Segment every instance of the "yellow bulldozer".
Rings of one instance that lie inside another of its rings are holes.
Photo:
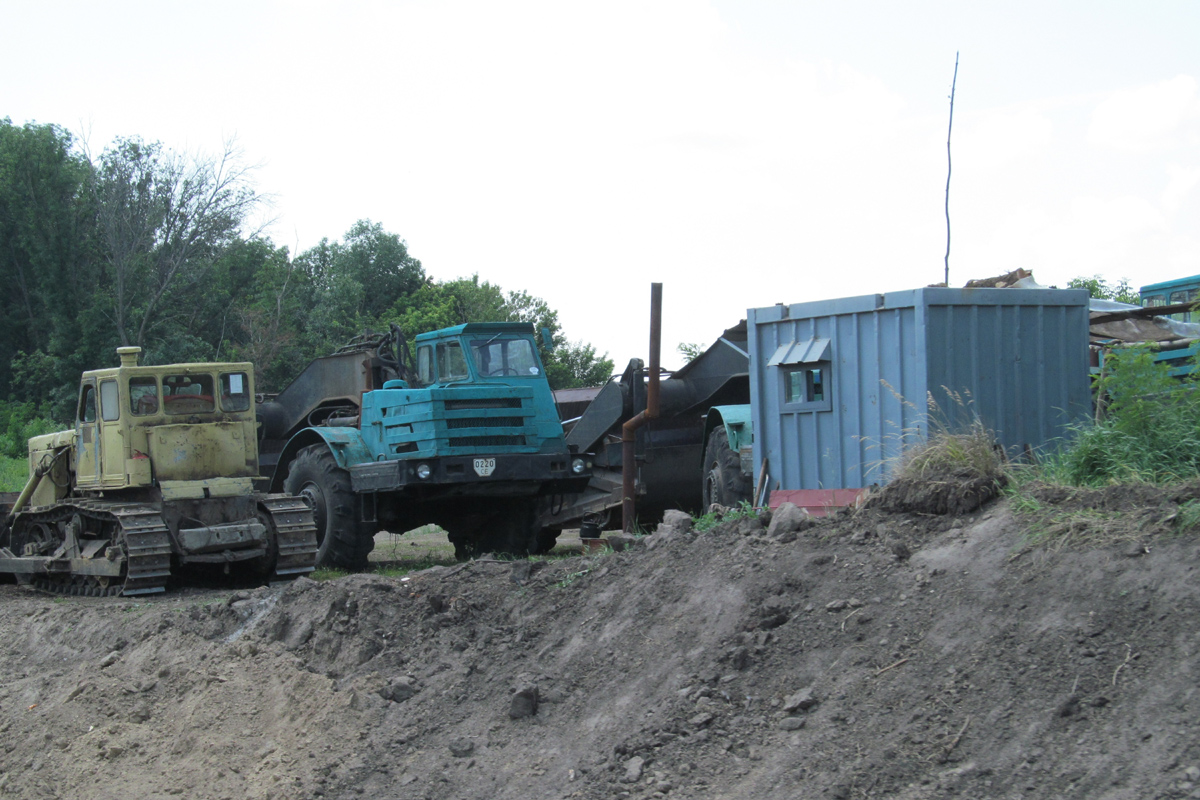
[[[139,366],[140,347],[120,347],[118,367],[84,372],[81,381],[74,428],[29,440],[29,481],[12,504],[0,534],[0,572],[52,592],[91,596],[148,594],[163,591],[174,571],[197,567],[226,574],[247,572],[265,579],[286,579],[314,570],[317,542],[312,510],[302,498],[257,491],[258,460],[253,371],[250,363],[193,363]]]

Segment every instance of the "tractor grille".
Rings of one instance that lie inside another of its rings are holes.
[[[525,424],[522,417],[481,417],[479,418],[452,418],[447,420],[447,427],[451,429],[474,428],[521,427]]]
[[[493,399],[448,399],[444,401],[445,410],[486,409],[511,408],[522,408],[522,398],[497,398]]]
[[[448,444],[452,447],[488,447],[525,446],[527,437],[522,436],[472,436],[466,437],[450,438]]]

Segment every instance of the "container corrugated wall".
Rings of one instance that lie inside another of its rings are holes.
[[[939,418],[951,427],[977,416],[994,429],[1007,449],[1038,448],[1061,434],[1065,425],[1088,414],[1090,405],[1087,359],[1088,294],[1082,290],[953,289],[920,290],[749,310],[748,317],[752,403],[755,420],[755,472],[767,457],[772,488],[793,489],[856,488],[887,480],[887,465],[899,455],[904,440],[922,437],[928,432],[927,400],[932,397],[940,408]],[[818,397],[804,396],[803,381],[788,373],[805,370],[826,375]],[[823,353],[821,362],[768,365],[774,355],[796,353]],[[788,347],[815,340],[820,346]]]

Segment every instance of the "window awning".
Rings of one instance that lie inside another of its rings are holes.
[[[768,362],[768,366],[777,366],[797,364],[804,364],[830,360],[830,340],[826,338],[814,338],[800,341],[793,341],[783,345],[778,348]]]

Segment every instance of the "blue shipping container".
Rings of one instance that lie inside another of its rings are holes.
[[[1084,290],[927,288],[908,291],[755,309],[747,312],[756,476],[766,457],[772,490],[855,488],[886,482],[904,443],[923,439],[932,424],[958,429],[976,417],[993,430],[1010,455],[1042,447],[1063,436],[1066,427],[1091,413],[1088,361],[1088,293]]]

